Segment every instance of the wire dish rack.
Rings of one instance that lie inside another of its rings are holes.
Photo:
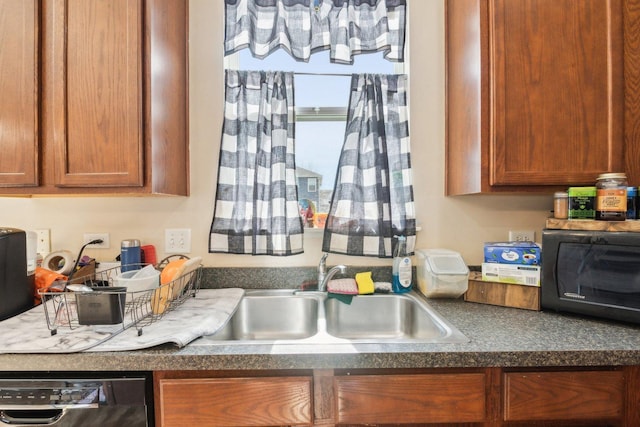
[[[92,289],[84,291],[71,291],[66,288],[69,283],[56,283],[55,289],[51,287],[39,291],[48,327],[52,335],[56,335],[59,328],[75,329],[87,325],[99,325],[116,332],[135,326],[139,337],[143,332],[143,328],[159,320],[168,313],[174,310],[190,297],[195,297],[199,289],[202,276],[202,265],[166,284],[146,290],[127,292],[127,287],[114,286],[121,271],[120,267],[111,268],[79,279],[74,277],[73,284],[80,282]]]

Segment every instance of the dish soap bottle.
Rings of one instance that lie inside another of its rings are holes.
[[[412,279],[412,263],[410,258],[406,254],[406,236],[399,236],[397,244],[394,253],[392,273],[392,288],[394,293],[402,293],[411,291]]]

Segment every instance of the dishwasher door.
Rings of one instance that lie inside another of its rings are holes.
[[[153,426],[152,383],[149,374],[136,377],[97,378],[20,378],[0,378],[0,426],[25,427],[49,426],[62,427],[94,426],[107,427],[146,427]]]

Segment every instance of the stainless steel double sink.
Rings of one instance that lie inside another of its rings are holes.
[[[406,294],[386,294],[360,295],[344,298],[337,298],[321,292],[276,289],[266,290],[248,290],[226,325],[215,334],[204,337],[207,345],[224,344],[278,343],[282,344],[341,343],[456,343],[469,342],[466,337],[413,291]]]

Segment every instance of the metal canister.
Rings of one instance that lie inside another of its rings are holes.
[[[596,191],[595,185],[590,187],[571,187],[568,189],[569,201],[569,206],[568,219],[584,219],[591,220],[595,219]]]
[[[141,259],[141,247],[140,240],[136,239],[126,239],[121,242],[121,272],[140,269]]]
[[[619,221],[625,221],[627,212],[627,176],[623,173],[606,173],[599,176],[596,183],[596,220]]]

